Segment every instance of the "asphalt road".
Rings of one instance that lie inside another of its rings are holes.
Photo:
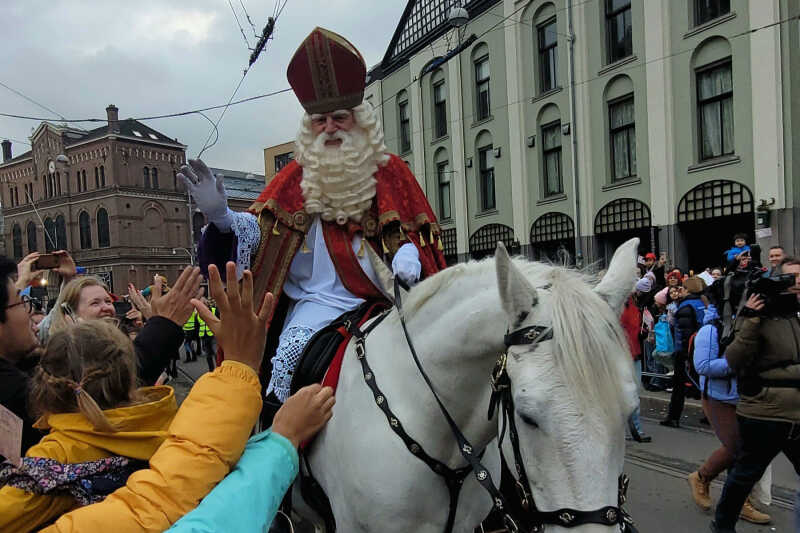
[[[703,513],[692,501],[686,479],[719,444],[711,431],[689,427],[676,429],[661,427],[655,419],[642,418],[644,430],[653,437],[653,442],[645,444],[628,442],[626,452],[626,471],[631,479],[626,508],[635,520],[640,533],[689,533],[709,531],[710,514]],[[782,454],[773,464],[773,504],[766,510],[772,517],[772,524],[759,526],[740,521],[736,529],[741,533],[764,533],[771,532],[796,533],[793,512],[794,494],[798,487],[798,477],[791,465]],[[179,362],[179,366],[184,372],[179,373],[179,377],[171,382],[180,401],[185,397],[193,382],[188,377],[196,379],[208,370],[204,358],[190,363]],[[724,474],[712,484],[712,499],[717,502],[724,482]],[[658,417],[662,414],[654,410],[650,416]]]

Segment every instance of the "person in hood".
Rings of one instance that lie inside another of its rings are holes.
[[[89,320],[60,331],[52,335],[30,384],[30,403],[35,413],[41,415],[34,426],[51,431],[28,450],[21,466],[4,465],[0,471],[0,482],[6,485],[0,491],[0,531],[11,533],[34,531],[82,504],[93,503],[125,483],[127,476],[137,469],[147,467],[147,462],[167,437],[167,430],[178,408],[172,388],[163,386],[137,388],[136,358],[132,342],[109,320]]]
[[[693,363],[699,375],[702,395],[702,408],[722,446],[711,453],[699,469],[688,475],[688,481],[694,502],[706,513],[711,509],[710,484],[719,474],[733,466],[740,444],[740,440],[736,415],[736,405],[738,401],[737,380],[724,355],[724,348],[721,344],[722,321],[715,306],[710,304],[704,312],[704,324],[695,337]],[[753,523],[760,524],[768,523],[771,519],[769,515],[758,511],[750,502],[748,497],[741,511],[740,517]]]

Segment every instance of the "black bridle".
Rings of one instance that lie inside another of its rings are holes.
[[[619,525],[621,533],[638,533],[631,518],[623,509],[629,480],[624,473],[618,479],[618,506],[608,506],[592,511],[584,511],[567,508],[546,512],[537,509],[532,494],[522,458],[514,415],[511,381],[506,369],[507,351],[512,346],[537,344],[552,339],[552,327],[531,326],[505,334],[506,351],[498,359],[491,376],[492,392],[488,417],[492,418],[498,406],[502,409],[503,427],[498,442],[500,457],[503,462],[502,442],[507,426],[512,447],[517,475],[515,482],[520,499],[519,506],[523,512],[514,514],[505,497],[494,483],[488,469],[480,462],[484,451],[477,453],[458,427],[439,397],[429,377],[423,368],[410,337],[403,314],[399,280],[395,276],[394,289],[395,303],[407,343],[416,366],[434,397],[454,436],[467,466],[455,470],[429,456],[418,443],[406,433],[400,421],[391,410],[387,399],[378,386],[375,376],[367,361],[365,341],[367,335],[389,314],[388,309],[363,331],[356,325],[348,323],[346,327],[356,340],[355,349],[366,383],[372,392],[377,405],[384,413],[391,428],[402,440],[411,453],[444,479],[450,495],[449,513],[444,532],[452,533],[460,490],[466,476],[472,473],[477,481],[489,494],[493,502],[493,511],[499,513],[510,533],[526,532],[533,533],[543,532],[546,524],[556,524],[566,528],[592,523],[610,526]]]

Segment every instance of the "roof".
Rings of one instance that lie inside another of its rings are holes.
[[[154,141],[162,143],[171,144],[177,147],[184,147],[176,139],[172,139],[139,121],[130,118],[118,121],[118,131],[113,133],[116,135],[142,139],[144,141]],[[67,147],[90,140],[102,138],[109,134],[108,125],[106,124],[87,132],[81,137],[67,141],[69,137],[65,137],[65,146]]]
[[[227,169],[215,168],[210,168],[214,174],[224,176],[224,184],[229,198],[252,200],[256,200],[263,189],[265,185],[265,175]]]

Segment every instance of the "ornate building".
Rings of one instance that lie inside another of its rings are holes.
[[[69,250],[78,265],[86,267],[88,272],[104,279],[115,293],[125,292],[129,280],[141,287],[150,283],[154,274],[163,273],[172,281],[181,269],[190,262],[191,233],[187,197],[174,175],[185,160],[185,145],[133,119],[119,120],[117,108],[112,104],[106,108],[107,124],[89,131],[43,121],[31,136],[32,150],[12,158],[12,144],[8,141],[2,141],[3,162],[0,166],[0,193],[2,197],[4,225],[3,236],[7,255],[19,259],[33,251],[47,252],[59,249]]]

